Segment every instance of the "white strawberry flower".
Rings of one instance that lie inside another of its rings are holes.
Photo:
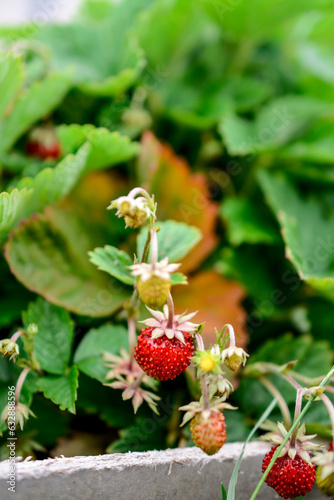
[[[152,334],[152,338],[158,338],[166,335],[168,339],[176,338],[183,343],[185,343],[183,332],[193,333],[198,329],[198,325],[193,323],[189,321],[197,312],[192,313],[188,314],[174,315],[172,327],[167,326],[168,322],[168,306],[164,305],[163,312],[153,310],[147,307],[147,308],[153,317],[146,320],[142,321],[146,326],[153,328]]]
[[[180,266],[182,264],[176,263],[168,263],[168,256],[159,262],[156,262],[154,266],[152,264],[144,263],[138,263],[128,267],[131,269],[131,274],[136,277],[140,277],[143,283],[147,281],[154,276],[166,281],[170,281],[170,275],[176,271]]]

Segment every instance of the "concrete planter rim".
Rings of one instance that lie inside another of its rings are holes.
[[[197,448],[182,448],[159,451],[119,453],[115,454],[66,458],[62,457],[37,461],[27,459],[16,463],[16,483],[15,500],[136,500],[166,500],[171,499],[190,500],[221,500],[221,481],[227,489],[233,469],[242,449],[243,443],[228,443],[223,446],[219,453],[210,457]],[[247,445],[243,459],[241,463],[237,488],[236,500],[249,500],[252,492],[261,476],[261,467],[263,456],[271,448],[268,444],[255,440]],[[13,497],[13,493],[7,491],[8,468],[9,464],[7,460],[0,463],[0,499],[5,500]],[[279,498],[272,489],[264,484],[258,497],[259,500],[271,500]],[[311,500],[320,500],[325,498],[315,486],[307,498]]]

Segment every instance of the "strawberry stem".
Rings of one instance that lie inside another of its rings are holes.
[[[18,405],[22,388],[27,375],[32,370],[28,367],[27,367],[23,369],[18,378],[15,391],[15,405]]]
[[[294,418],[294,422],[298,422],[291,435],[291,446],[293,447],[295,446],[295,442],[297,435],[299,427],[299,420],[298,420],[301,413],[302,406],[302,402],[304,390],[304,388],[298,388],[297,392],[295,410]]]
[[[171,293],[170,292],[167,299],[168,311],[168,318],[166,328],[170,328],[171,329],[173,328],[174,316],[174,305]]]
[[[229,331],[229,342],[230,347],[236,347],[235,334],[233,326],[230,324],[226,324],[225,327],[227,327]]]
[[[201,386],[203,398],[204,408],[204,410],[208,410],[210,407],[209,400],[209,396],[207,382],[207,377],[204,373],[201,378]]]
[[[149,196],[149,193],[144,189],[140,187],[136,187],[129,192],[127,196],[134,199],[139,195],[141,195],[145,197],[148,202],[149,202],[153,199]]]
[[[277,400],[283,419],[285,428],[288,430],[291,428],[292,422],[290,412],[288,407],[281,393],[280,392],[270,381],[263,377],[262,376],[259,380],[266,388]]]
[[[196,334],[197,348],[197,350],[204,350],[204,344],[202,336],[200,334]]]
[[[16,342],[16,341],[22,334],[27,333],[23,330],[20,330],[15,333],[14,333],[10,339],[11,341]]]
[[[158,257],[158,247],[157,234],[155,229],[151,229],[150,233],[151,249],[151,261],[152,271],[155,271],[156,269],[156,265]]]
[[[135,322],[133,317],[129,317],[128,319],[128,323],[129,343],[129,359],[130,357],[129,369],[132,370],[132,367],[134,355],[135,346],[136,338],[136,331]]]

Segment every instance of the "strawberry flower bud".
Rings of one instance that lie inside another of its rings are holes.
[[[247,360],[248,354],[241,348],[234,347],[230,347],[222,351],[222,361],[230,370],[235,371],[240,368],[241,365],[245,366]]]
[[[10,360],[14,359],[18,354],[19,356],[19,347],[15,342],[10,339],[4,339],[0,341],[0,353],[4,356],[10,356]]]
[[[116,216],[120,218],[124,217],[127,228],[128,227],[135,229],[141,226],[146,223],[149,218],[151,213],[149,208],[148,203],[145,197],[134,198],[130,196],[122,196],[117,199],[112,201],[110,205],[106,208],[109,210],[113,209],[117,209]]]

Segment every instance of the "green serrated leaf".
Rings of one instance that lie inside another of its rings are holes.
[[[0,154],[9,150],[20,136],[24,133],[38,120],[48,115],[62,100],[69,89],[71,80],[70,76],[68,72],[61,72],[51,74],[44,79],[35,83],[21,94],[19,98],[16,100],[15,105],[6,120],[0,121]]]
[[[90,144],[91,148],[86,163],[86,171],[89,171],[112,166],[126,161],[134,157],[139,152],[139,145],[131,141],[128,137],[120,135],[118,132],[111,132],[104,128],[96,128],[92,125],[81,125],[74,124],[70,125],[63,125],[57,128],[57,133],[64,153],[72,153],[86,141]]]
[[[74,362],[79,369],[81,371],[87,375],[100,381],[105,383],[105,378],[108,370],[102,358],[103,352],[109,352],[115,354],[119,354],[120,349],[128,350],[128,332],[123,326],[119,325],[105,324],[96,329],[91,329],[84,337],[77,348],[74,357]]]
[[[334,212],[332,211],[326,214],[320,200],[302,198],[298,192],[283,174],[273,174],[262,170],[259,176],[260,184],[264,192],[269,205],[278,219],[282,229],[282,233],[286,246],[286,256],[296,268],[301,279],[326,296],[334,300],[333,242],[334,238]]]
[[[106,16],[103,22],[95,23],[84,20],[80,20],[61,25],[47,25],[39,30],[36,37],[39,41],[47,45],[51,53],[51,63],[54,69],[58,70],[67,67],[74,68],[73,84],[85,93],[101,96],[111,96],[120,94],[135,82],[144,63],[141,51],[138,46],[135,38],[130,36],[125,28],[129,24],[129,18],[124,10],[127,6],[115,5],[112,10],[112,15]]]
[[[133,286],[135,283],[135,278],[130,273],[128,267],[133,264],[131,257],[125,252],[114,247],[107,245],[103,248],[97,248],[93,251],[89,253],[90,261],[98,267],[98,269],[103,270],[122,282]]]
[[[89,262],[87,253],[94,246],[83,222],[73,214],[62,210],[49,207],[46,214],[41,214],[27,220],[11,233],[11,237],[6,245],[6,258],[13,274],[28,288],[46,297],[50,302],[63,307],[80,315],[98,317],[108,316],[116,310],[131,293],[132,290],[100,272]]]
[[[281,239],[276,227],[275,222],[271,217],[270,213],[268,214],[254,201],[244,198],[230,198],[225,199],[221,207],[221,213],[228,225],[228,235],[230,242],[234,245],[239,245],[243,243],[248,243],[253,244],[262,243],[271,244],[279,242]]]
[[[174,262],[178,261],[187,255],[196,245],[202,238],[201,233],[199,229],[181,222],[170,220],[158,224],[161,228],[157,234],[158,242],[158,259],[161,260],[167,256],[170,262]],[[147,234],[147,228],[142,228],[137,239],[137,254],[140,256],[144,247]]]
[[[56,374],[64,374],[70,360],[73,340],[73,323],[67,311],[52,304],[41,298],[35,302],[30,304],[27,311],[22,313],[25,329],[31,323],[35,323],[38,327],[38,331],[34,338],[34,352],[39,363],[42,369],[49,373]]]
[[[16,57],[11,53],[5,56],[0,53],[0,120],[7,108],[14,98],[19,90],[23,80],[23,68],[22,61],[20,57]]]
[[[0,240],[5,240],[9,233],[17,224],[20,220],[44,209],[44,207],[57,201],[68,194],[72,189],[79,179],[84,171],[87,159],[90,149],[90,145],[86,144],[79,149],[75,155],[68,155],[54,168],[45,168],[34,178],[24,178],[18,184],[18,188],[14,189],[10,194],[5,192],[0,194]]]
[[[39,388],[43,393],[45,397],[52,400],[56,404],[58,404],[61,410],[68,410],[72,413],[75,413],[75,402],[77,398],[78,377],[79,375],[78,369],[73,365],[67,372],[67,373],[61,376],[48,376],[39,378]]]
[[[330,105],[328,102],[313,98],[308,96],[296,95],[288,95],[274,99],[266,104],[258,113],[253,121],[248,120],[232,113],[228,113],[222,120],[219,127],[219,130],[228,149],[230,155],[239,155],[256,154],[267,151],[273,151],[295,138],[303,131],[309,127],[315,122],[329,109]]]

